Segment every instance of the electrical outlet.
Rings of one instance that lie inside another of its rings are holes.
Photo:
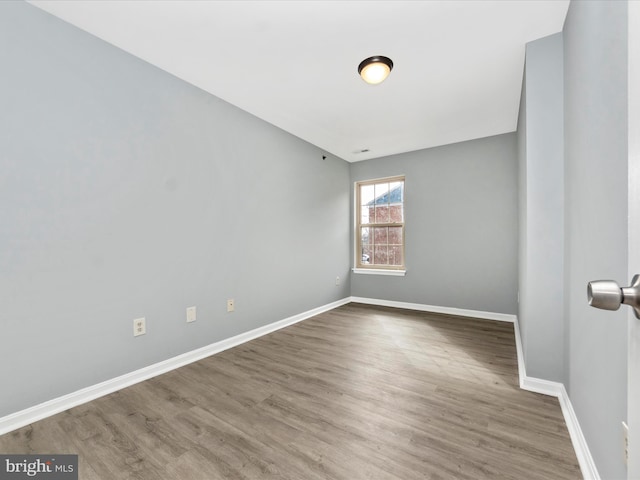
[[[336,276],[335,285],[338,286],[340,285],[340,277],[338,276]]]
[[[235,308],[235,306],[234,299],[228,299],[227,302],[227,312],[233,312]]]
[[[133,331],[134,337],[146,334],[146,320],[143,316],[142,318],[134,319],[133,322]]]
[[[623,421],[622,423],[623,431],[623,440],[624,456],[625,466],[628,462],[628,428],[627,424]]]
[[[192,307],[188,307],[186,310],[186,321],[189,323],[196,321],[196,308],[197,307],[193,306]]]

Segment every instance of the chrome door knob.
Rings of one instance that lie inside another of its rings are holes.
[[[596,308],[607,310],[618,310],[623,300],[622,291],[617,282],[610,280],[601,280],[589,282],[587,292],[589,305]]]
[[[614,280],[607,280],[593,281],[588,283],[587,293],[589,305],[596,308],[608,310],[618,310],[621,304],[626,304],[632,306],[636,317],[640,319],[640,275],[634,275],[631,286],[621,288]]]

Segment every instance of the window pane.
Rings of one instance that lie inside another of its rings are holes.
[[[361,229],[361,244],[363,245],[367,245],[372,243],[371,240],[370,228],[368,227],[364,227],[362,228]]]
[[[391,205],[389,211],[390,209],[390,223],[403,223],[403,209],[402,205]]]
[[[375,211],[373,206],[362,206],[361,209],[361,224],[365,224],[374,223],[375,219],[374,215]]]
[[[388,231],[389,236],[388,241],[389,245],[402,245],[402,227],[389,227]]]
[[[360,205],[367,205],[373,202],[375,195],[374,185],[361,185],[360,188]]]
[[[375,222],[378,223],[389,223],[389,207],[385,205],[386,206],[382,206],[378,205],[375,208]]]
[[[404,200],[404,182],[390,182],[390,188],[389,203],[402,203]]]
[[[402,253],[402,247],[400,246],[390,246],[388,250],[389,254],[388,263],[391,265],[401,265],[403,264]]]
[[[362,248],[362,256],[361,263],[364,264],[370,264],[372,260],[373,254],[373,249],[371,246],[367,245],[363,245]]]
[[[388,248],[386,245],[380,246],[376,245],[374,248],[374,263],[378,265],[388,265]]]
[[[374,232],[374,236],[373,243],[376,245],[385,245],[385,247],[388,243],[388,227],[375,227],[377,228],[373,228]]]
[[[359,243],[357,264],[371,267],[380,266],[395,267],[404,265],[404,204],[404,181],[391,181],[382,179],[377,183],[372,183],[365,185],[358,185],[359,203],[359,216],[358,221],[361,226],[359,232]],[[396,226],[379,226],[382,224],[399,224]]]
[[[375,201],[376,205],[383,205],[389,203],[388,195],[389,191],[389,183],[381,183],[379,184],[375,184]]]

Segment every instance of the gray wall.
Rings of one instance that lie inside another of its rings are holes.
[[[535,41],[527,45],[526,67],[518,129],[518,145],[520,197],[519,273],[520,291],[519,317],[528,376],[564,382],[601,478],[626,478],[626,470],[622,460],[621,423],[626,417],[627,332],[626,311],[606,312],[587,307],[586,286],[589,280],[607,278],[627,282],[627,44],[627,2],[571,2],[563,33]]]
[[[516,143],[516,134],[507,134],[351,164],[351,182],[355,181],[405,174],[406,230],[406,277],[398,277],[352,274],[351,281],[352,295],[371,298],[510,314],[516,314],[518,209]]]
[[[520,225],[519,293],[520,299],[518,314],[528,376],[563,382],[564,346],[564,179],[563,108],[563,49],[562,34],[558,33],[529,43],[526,48],[526,62],[518,136]]]
[[[527,329],[528,325],[526,319],[523,320],[520,316],[520,312],[525,308],[528,300],[525,286],[527,275],[526,247],[527,229],[527,174],[526,162],[527,160],[526,149],[527,105],[526,100],[526,76],[523,71],[523,79],[516,134],[517,150],[518,174],[518,296],[518,317],[523,355],[526,357],[528,349],[527,346]]]
[[[1,416],[219,340],[349,296],[350,190],[348,163],[331,157],[324,161],[318,149],[23,2],[0,2],[0,226],[0,353]],[[146,316],[148,334],[134,339],[132,320]],[[184,308],[197,305],[198,321],[186,325]],[[226,314],[226,298],[235,297],[236,312]],[[335,277],[346,279],[338,288]]]
[[[627,333],[626,308],[613,313],[588,307],[586,299],[586,282],[595,279],[614,279],[623,283],[628,282],[627,273],[627,2],[592,1],[571,3],[564,29],[565,122],[566,254],[566,309],[569,326],[567,378],[566,382],[572,403],[602,478],[627,478],[622,456],[620,422],[626,418]]]

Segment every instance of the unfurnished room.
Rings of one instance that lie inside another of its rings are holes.
[[[640,480],[640,1],[632,0],[287,0],[0,0],[0,480],[227,479],[348,480],[541,479]]]

